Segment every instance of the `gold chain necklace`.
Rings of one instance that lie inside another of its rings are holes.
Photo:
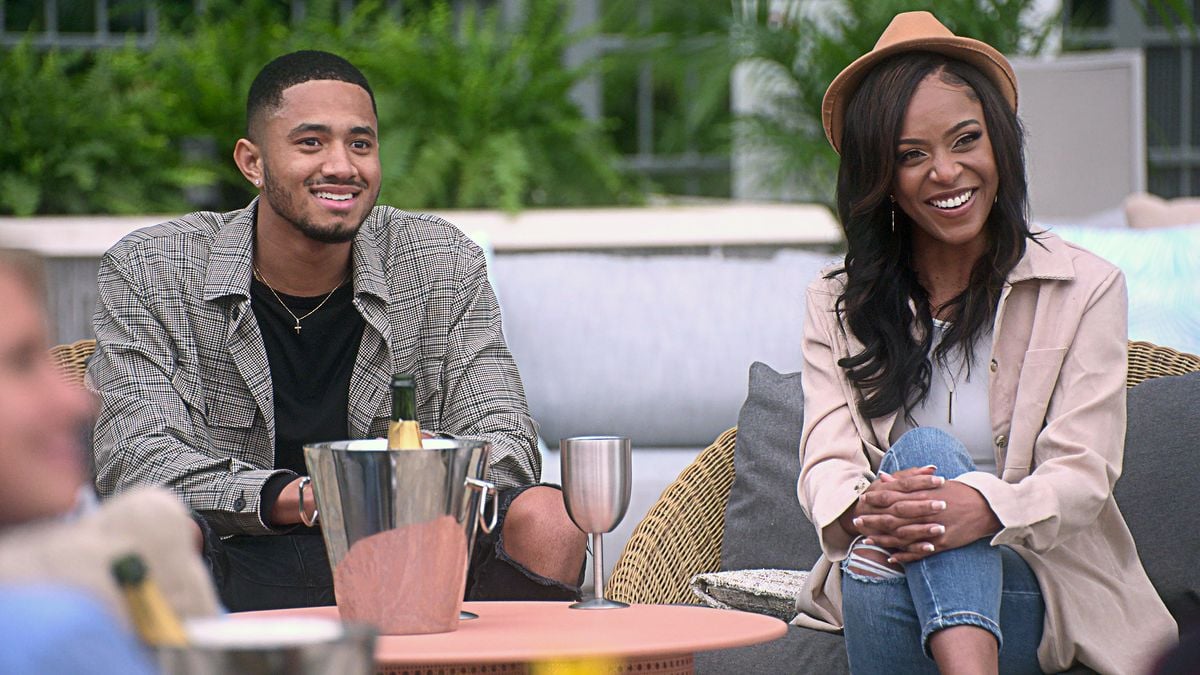
[[[298,317],[282,299],[272,286],[268,283],[255,265],[252,266],[255,277],[264,284],[268,288],[279,303],[295,321],[295,325],[293,329],[298,336],[301,332],[301,321],[311,316],[325,305],[335,292],[344,285],[349,278],[349,272],[344,280],[332,289],[318,305],[302,316]]]

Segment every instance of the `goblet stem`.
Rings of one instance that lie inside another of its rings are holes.
[[[600,600],[606,599],[604,591],[604,576],[602,534],[601,532],[590,533],[593,555],[593,576],[595,599]]]
[[[592,531],[590,535],[592,547],[593,567],[593,579],[595,594],[593,599],[572,604],[570,609],[612,609],[627,608],[629,604],[606,599],[604,593],[604,578],[602,533]]]

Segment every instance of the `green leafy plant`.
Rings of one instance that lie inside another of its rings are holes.
[[[212,191],[205,206],[231,210],[245,204],[255,193],[231,160],[234,143],[245,134],[245,103],[250,84],[262,66],[278,55],[298,49],[323,49],[344,54],[343,46],[356,38],[336,23],[331,0],[311,1],[305,19],[293,24],[287,7],[271,0],[219,1],[209,3],[204,12],[184,17],[183,25],[165,27],[155,45],[145,55],[148,70],[154,73],[155,86],[172,96],[172,132],[178,142],[192,149],[192,160],[203,164],[215,177],[208,187]]]
[[[398,23],[384,23],[355,49],[355,59],[372,79],[380,109],[385,180],[383,197],[397,204],[462,207],[498,206],[510,211],[526,206],[575,205],[637,202],[641,197],[630,181],[617,170],[618,156],[600,126],[585,119],[569,94],[584,73],[563,66],[563,52],[571,39],[565,25],[566,6],[556,0],[526,2],[524,14],[507,24],[497,8],[481,11],[467,7],[456,15],[446,3],[438,2],[427,12]]]
[[[1200,33],[1197,29],[1192,3],[1182,0],[1133,0],[1132,5],[1142,18],[1143,23],[1150,25],[1156,24],[1165,27],[1172,37],[1177,40],[1187,37],[1194,41],[1200,38]]]
[[[729,38],[732,21],[729,2],[722,0],[657,0],[651,3],[640,0],[605,0],[599,30],[621,46],[606,53],[603,65],[604,110],[615,119],[609,130],[620,151],[630,156],[648,150],[662,157],[704,156],[709,158],[729,156],[731,135],[730,76],[734,62]],[[702,174],[671,169],[645,176],[652,189],[727,197],[730,191],[730,175],[727,161],[724,167],[710,167]],[[642,129],[637,126],[640,102],[637,94],[643,72],[649,72],[651,87],[649,100],[652,108],[652,129]]]
[[[89,53],[55,51],[39,52],[26,42],[9,50],[0,61],[0,100],[7,102],[0,111],[0,213],[25,216],[40,213],[136,213],[177,211],[186,207],[183,190],[210,182],[213,174],[202,166],[184,161],[171,139],[168,96],[145,78],[143,55],[132,46]]]
[[[27,46],[10,50],[0,62],[0,95],[10,103],[0,112],[6,143],[0,153],[0,213],[122,213],[185,210],[203,187],[203,206],[222,209],[242,207],[253,192],[229,158],[235,141],[244,134],[245,95],[256,72],[271,58],[296,49],[324,49],[343,55],[363,69],[377,94],[384,179],[380,201],[407,208],[499,207],[511,211],[530,206],[636,203],[642,199],[638,187],[619,170],[619,157],[601,125],[584,118],[569,94],[584,72],[564,67],[561,55],[572,38],[563,20],[567,8],[562,0],[530,0],[519,17],[503,17],[499,10],[454,9],[444,0],[404,12],[402,19],[379,1],[359,2],[347,17],[336,0],[309,0],[304,18],[295,21],[288,4],[272,0],[210,0],[202,13],[171,17],[152,48],[40,53]]]

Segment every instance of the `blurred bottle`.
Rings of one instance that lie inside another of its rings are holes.
[[[151,646],[183,646],[188,643],[180,618],[167,602],[160,589],[148,576],[148,571],[141,557],[136,554],[129,554],[117,559],[112,566],[112,572],[121,589],[136,631],[144,643]]]
[[[416,413],[415,381],[411,374],[394,374],[391,381],[392,405],[392,413],[388,436],[388,449],[422,449],[421,433]]]
[[[619,660],[608,658],[596,657],[589,658],[554,660],[535,662],[531,665],[530,671],[531,675],[613,675],[624,672],[630,672],[633,667],[624,668]]]

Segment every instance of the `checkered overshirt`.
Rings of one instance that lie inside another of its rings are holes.
[[[221,534],[274,532],[259,516],[261,488],[276,471],[272,382],[262,335],[249,304],[257,199],[244,209],[223,214],[200,212],[129,234],[104,255],[99,271],[99,297],[93,323],[99,345],[88,367],[88,385],[102,401],[94,436],[98,488],[104,496],[141,484],[163,484],[173,489]],[[351,377],[347,438],[385,436],[390,414],[390,374],[397,372],[415,373],[419,422],[426,429],[488,439],[492,445],[490,478],[503,487],[536,482],[541,472],[535,425],[529,414],[519,373],[503,338],[499,306],[488,282],[483,251],[456,228],[439,218],[378,205],[364,222],[353,244],[354,303],[366,323]]]

